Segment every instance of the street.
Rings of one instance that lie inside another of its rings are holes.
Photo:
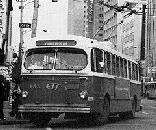
[[[89,122],[87,123],[80,122],[73,120],[64,120],[62,116],[58,119],[53,119],[50,121],[48,126],[42,127],[38,127],[32,124],[28,121],[24,120],[15,120],[14,118],[8,117],[7,110],[5,110],[5,114],[7,118],[7,120],[5,121],[1,121],[0,124],[0,130],[63,130],[61,129],[66,130],[76,129],[83,130],[156,130],[156,101],[152,100],[143,99],[142,102],[143,110],[140,112],[136,113],[136,118],[134,119],[122,119],[118,117],[110,117],[110,121],[106,124],[98,126],[90,123]]]

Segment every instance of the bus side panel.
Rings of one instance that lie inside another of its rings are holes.
[[[92,93],[95,99],[94,101],[93,110],[97,111],[95,112],[100,112],[99,108],[100,108],[99,106],[102,102],[106,93],[110,96],[110,100],[112,98],[114,98],[114,88],[115,84],[114,79],[110,78],[103,77],[99,77],[93,76],[93,80],[92,85],[93,86],[92,89]]]
[[[131,82],[130,85],[130,96],[132,97],[136,96],[137,100],[137,106],[136,110],[140,110],[141,96],[141,84],[136,84]]]
[[[122,79],[122,78],[117,77],[114,79],[115,83],[115,92],[114,99],[111,100],[110,107],[110,111],[114,113],[119,112],[123,112],[130,111],[131,109],[130,94],[130,81],[126,79]]]
[[[103,77],[93,77],[93,87],[94,95],[95,93],[96,97],[100,97],[104,98],[105,94],[107,93],[111,96],[109,97],[114,97],[114,79]]]
[[[130,97],[130,81],[125,79],[116,77],[115,80],[115,98],[118,99],[129,99]]]

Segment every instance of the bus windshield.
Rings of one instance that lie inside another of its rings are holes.
[[[80,49],[70,48],[56,48],[52,47],[54,48],[42,48],[30,49],[27,54],[26,56],[25,63],[25,68],[29,70],[49,70],[53,69],[58,70],[80,70],[86,67],[87,63],[87,55],[84,50]]]

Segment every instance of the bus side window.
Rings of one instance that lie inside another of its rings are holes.
[[[135,65],[136,64],[132,63],[132,80],[135,80],[136,78],[136,72]]]
[[[124,59],[124,68],[123,72],[124,70],[123,74],[124,72],[124,77],[127,78],[127,61],[128,60]]]
[[[112,55],[112,75],[115,75],[116,70],[115,72],[116,68],[115,70],[116,60],[115,55]]]
[[[96,67],[95,63],[96,59],[95,61],[96,57],[95,59],[95,50],[93,48],[91,51],[91,71],[95,72],[96,70],[96,68],[95,65]]]
[[[91,66],[92,71],[102,73],[103,71],[104,62],[103,61],[103,51],[99,49],[92,49],[91,63],[92,65],[91,64],[92,68]]]
[[[116,75],[119,76],[120,76],[120,73],[119,68],[120,68],[119,65],[119,60],[120,62],[119,57],[116,57]]]
[[[96,64],[97,72],[102,73],[103,71],[104,64],[103,59],[103,51],[102,50],[96,49]]]
[[[136,72],[136,78],[137,82],[139,78],[138,73],[139,75],[138,70],[138,66],[139,65],[135,64]]]
[[[132,79],[132,75],[130,74],[132,74],[131,71],[131,63],[132,62],[128,61],[128,69],[129,75],[129,79]]]
[[[124,72],[123,64],[123,60],[124,59],[120,58],[120,65],[121,77],[125,77],[124,76],[123,70]]]
[[[106,73],[107,73],[107,61],[106,52],[104,52],[104,67],[103,72]]]
[[[111,62],[110,53],[108,52],[106,52],[106,56],[107,68],[107,73],[110,74],[111,74]]]

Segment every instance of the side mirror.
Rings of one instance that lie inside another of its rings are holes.
[[[16,58],[18,57],[17,54],[18,53],[13,53],[13,56],[11,57]]]

